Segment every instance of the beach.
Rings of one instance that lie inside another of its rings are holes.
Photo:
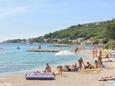
[[[112,83],[111,83],[107,81],[98,81],[100,77],[105,76],[112,76],[114,79],[115,75],[115,58],[111,59],[114,61],[112,62],[105,62],[109,59],[105,59],[103,60],[104,62],[104,66],[105,64],[106,68],[103,68],[99,71],[82,71],[82,70],[78,72],[63,72],[63,74],[61,75],[57,75],[55,80],[47,81],[49,80],[26,80],[25,78],[25,74],[23,73],[12,74],[7,76],[2,76],[0,79],[0,84],[5,83],[9,83],[13,86],[113,86]],[[85,61],[93,62],[96,58],[90,58],[92,57],[85,59]]]
[[[0,86],[115,86],[115,8],[115,0],[0,0]]]

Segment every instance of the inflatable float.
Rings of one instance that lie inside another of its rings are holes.
[[[25,79],[28,80],[54,80],[55,79],[55,75],[51,73],[50,74],[48,73],[35,72],[31,72],[33,73],[29,73],[25,74]]]

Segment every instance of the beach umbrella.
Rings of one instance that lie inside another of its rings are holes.
[[[69,56],[76,55],[70,51],[61,51],[59,52],[58,52],[54,55],[57,56]]]

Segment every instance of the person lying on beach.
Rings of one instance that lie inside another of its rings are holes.
[[[49,64],[47,62],[46,65],[45,72],[50,73],[51,73],[51,68]]]
[[[106,81],[114,79],[110,76],[105,76],[103,77],[102,77],[98,80],[101,81]]]
[[[84,68],[87,69],[93,69],[95,67],[93,65],[88,62],[87,61],[87,65],[84,65]]]
[[[63,67],[63,71],[68,72],[66,71],[71,71],[70,66],[71,65],[66,65]]]
[[[71,71],[78,71],[79,67],[78,68],[76,64],[74,65],[72,65],[69,67]]]
[[[77,63],[75,63],[74,68],[75,66],[75,71],[78,71],[79,70],[79,66],[78,68]]]
[[[112,58],[112,54],[111,53],[107,53],[106,55],[105,53],[105,58]]]
[[[109,54],[107,54],[106,53],[105,58],[109,58]]]
[[[78,71],[79,70],[79,66],[78,68],[76,63],[75,65],[65,65],[63,69],[63,71],[67,71],[65,72],[70,71]]]

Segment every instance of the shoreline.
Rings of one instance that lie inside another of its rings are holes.
[[[21,73],[5,76],[0,78],[0,83],[11,83],[12,85],[13,86],[76,86],[74,85],[79,84],[79,86],[112,86],[112,83],[103,81],[98,81],[98,80],[101,76],[105,76],[106,74],[106,76],[111,75],[114,77],[115,77],[114,70],[115,72],[115,69],[111,68],[113,69],[109,68],[111,69],[102,69],[101,72],[97,73],[91,72],[90,73],[86,72],[63,72],[63,75],[62,76],[58,76],[57,75],[56,80],[51,81],[47,81],[43,80],[44,81],[36,80],[29,80],[29,81],[25,79],[25,74],[23,73],[19,74]],[[111,64],[115,64],[115,62],[111,63],[108,63],[110,68]],[[32,84],[34,85],[31,85]]]

